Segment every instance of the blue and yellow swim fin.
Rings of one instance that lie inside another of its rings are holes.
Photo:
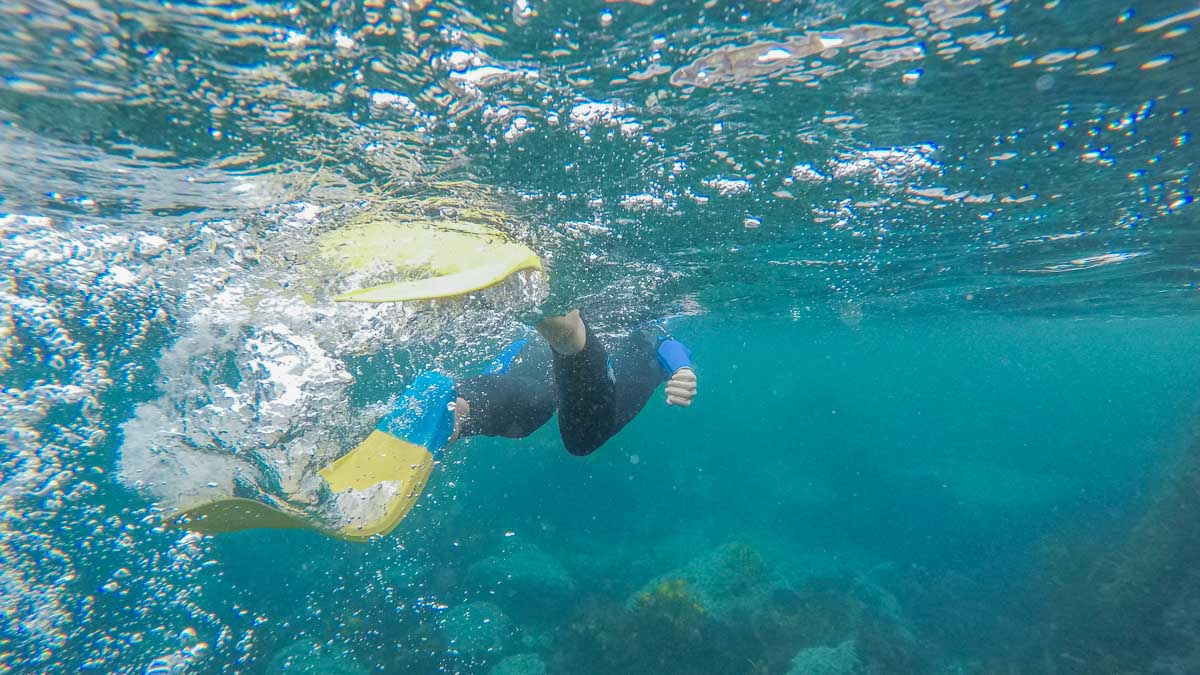
[[[522,270],[543,270],[539,256],[526,246],[509,238],[497,229],[469,222],[445,222],[370,219],[353,223],[323,235],[318,243],[320,256],[344,273],[372,272],[399,278],[382,284],[343,293],[334,297],[337,302],[383,303],[456,297],[487,288]]]
[[[370,435],[349,452],[319,471],[339,505],[350,503],[357,505],[339,528],[329,528],[295,507],[269,505],[255,500],[233,497],[208,502],[170,515],[166,521],[170,525],[207,534],[214,534],[258,528],[313,529],[334,537],[354,541],[364,541],[373,536],[387,534],[406,516],[422,493],[437,454],[447,443],[453,431],[454,417],[452,405],[458,394],[451,378],[428,370],[420,375],[405,389],[394,409],[380,421]]]

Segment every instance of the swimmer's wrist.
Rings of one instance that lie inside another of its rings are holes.
[[[692,351],[681,342],[673,338],[661,338],[656,349],[656,355],[660,365],[668,376],[672,376],[684,367],[694,371],[691,359]]]

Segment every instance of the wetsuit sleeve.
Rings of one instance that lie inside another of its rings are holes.
[[[668,379],[668,374],[661,365],[656,349],[658,344],[656,335],[645,332],[635,331],[614,345],[613,360],[617,386],[616,428],[614,434],[637,415],[651,398],[658,387]]]

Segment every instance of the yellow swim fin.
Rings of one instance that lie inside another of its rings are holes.
[[[313,527],[311,523],[300,511],[292,512],[250,499],[235,497],[228,497],[198,505],[169,515],[165,520],[168,525],[212,535],[255,528],[296,529]]]
[[[376,219],[353,223],[323,236],[318,243],[321,256],[343,272],[377,272],[400,279],[334,296],[334,301],[377,303],[456,297],[493,286],[521,270],[543,270],[539,256],[523,244],[511,240],[498,230],[469,222],[399,221]]]
[[[375,535],[386,535],[407,515],[422,493],[433,466],[434,455],[425,447],[376,429],[361,443],[350,452],[319,472],[334,493],[370,495],[372,490],[383,489],[383,499],[372,509],[371,499],[365,499],[365,509],[358,510],[335,536],[350,540],[365,540]]]
[[[334,537],[354,541],[365,541],[373,536],[388,534],[406,516],[421,495],[432,469],[435,455],[446,445],[453,430],[453,412],[450,406],[458,395],[453,380],[439,373],[428,371],[418,375],[401,396],[395,408],[381,420],[369,436],[348,453],[318,472],[327,483],[343,522],[336,528],[327,526],[300,510],[289,506],[274,506],[244,498],[232,497],[215,500],[173,513],[166,518],[166,524],[210,535],[259,528],[312,529]]]

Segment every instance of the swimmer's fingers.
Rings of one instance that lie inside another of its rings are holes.
[[[693,401],[689,398],[683,398],[675,397],[668,395],[667,400],[668,405],[671,405],[681,407],[689,407]]]
[[[676,385],[668,384],[666,391],[667,397],[687,398],[689,399],[695,397],[697,390],[694,383],[689,385]]]
[[[674,374],[668,382],[665,392],[668,404],[683,407],[689,407],[697,392],[697,381],[694,372],[689,368],[682,368]]]
[[[685,366],[677,370],[672,376],[669,381],[669,384],[686,383],[691,383],[694,389],[697,379],[697,378],[693,370],[689,367]]]

